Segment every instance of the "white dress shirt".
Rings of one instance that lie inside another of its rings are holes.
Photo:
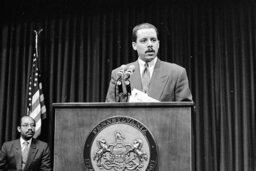
[[[21,149],[23,151],[25,147],[25,143],[24,145],[25,140],[21,137],[20,136]],[[29,149],[32,141],[32,140],[33,139],[31,139],[27,141],[28,143],[28,147]]]
[[[154,69],[157,59],[157,57],[155,57],[152,61],[148,62],[148,67],[149,65],[148,69],[150,73],[150,77],[151,79]],[[139,58],[138,59],[138,60],[140,68],[140,74],[142,77],[143,72],[145,68],[145,62]]]

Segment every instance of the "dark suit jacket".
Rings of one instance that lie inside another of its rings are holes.
[[[149,86],[149,90],[148,95],[160,101],[192,101],[192,97],[191,92],[189,88],[188,78],[187,77],[186,70],[180,66],[175,64],[162,61],[158,58],[155,66]],[[127,64],[127,66],[134,65],[135,67],[135,72],[131,75],[130,79],[131,89],[135,88],[142,91],[142,85],[140,72],[138,60],[134,62]],[[106,102],[115,102],[115,85],[117,77],[117,72],[121,69],[120,67],[112,71],[111,75],[111,79],[108,90],[106,98]]]
[[[51,156],[49,148],[47,143],[34,139],[32,139],[28,158],[27,163],[25,167],[25,171],[51,171],[52,169],[51,162]],[[9,171],[21,171],[21,162],[22,158],[21,151],[20,139],[17,139],[12,141],[6,142],[4,143],[0,152],[0,170]]]

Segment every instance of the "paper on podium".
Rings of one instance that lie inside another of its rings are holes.
[[[149,96],[145,93],[137,89],[133,89],[131,93],[131,95],[129,99],[129,102],[161,102]]]

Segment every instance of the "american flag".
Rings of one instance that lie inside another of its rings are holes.
[[[34,138],[36,138],[40,135],[41,131],[41,126],[42,124],[41,119],[47,118],[46,117],[46,108],[44,102],[44,96],[42,90],[42,83],[40,79],[40,74],[38,64],[38,55],[34,54],[33,57],[33,61],[31,73],[29,80],[28,94],[27,111],[27,115],[29,115],[36,120],[36,128]]]

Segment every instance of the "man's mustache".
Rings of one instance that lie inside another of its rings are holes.
[[[28,131],[25,133],[34,133],[34,131]]]
[[[151,48],[147,50],[146,49],[145,53],[151,52],[155,52],[155,50]]]

